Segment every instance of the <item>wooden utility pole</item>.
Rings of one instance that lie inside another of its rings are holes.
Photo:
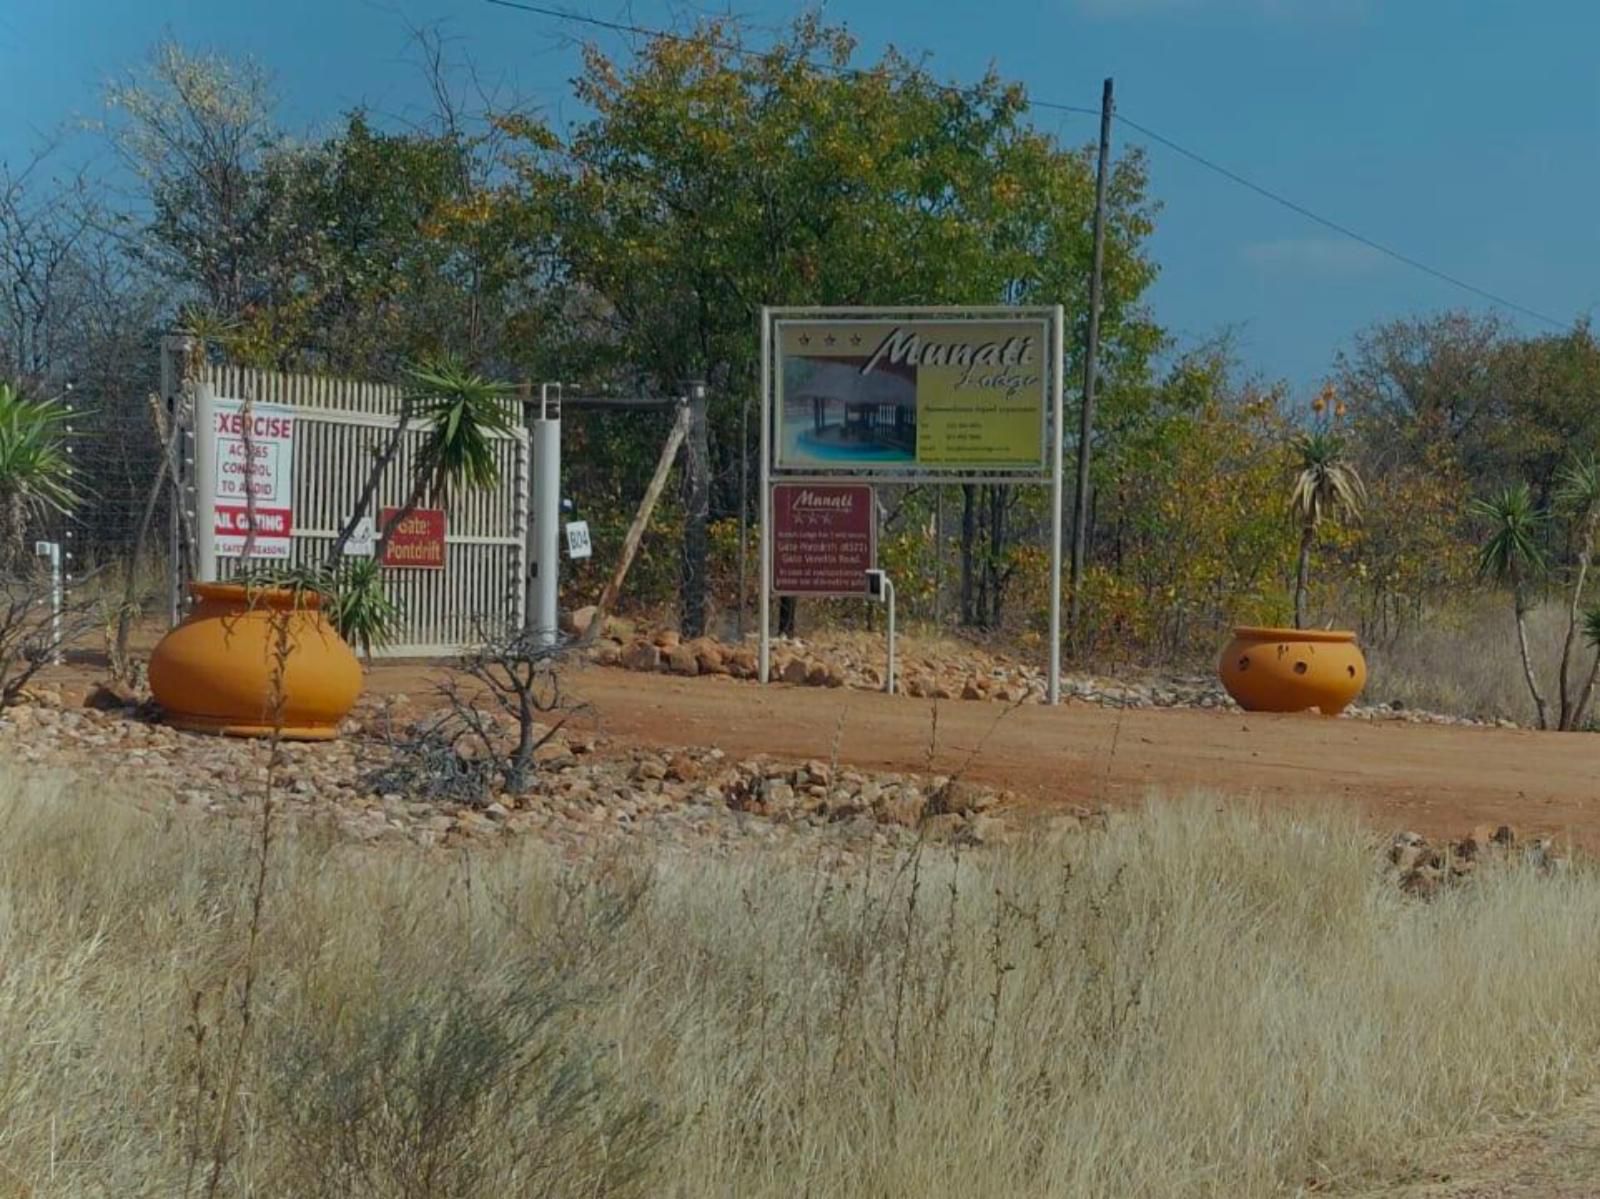
[[[1070,613],[1069,618],[1070,635],[1076,645],[1080,633],[1089,505],[1089,479],[1096,385],[1104,246],[1106,195],[1112,118],[1114,109],[1113,80],[1107,77],[1103,87],[1096,183],[1096,200],[1093,221],[1093,250],[1088,327],[1077,461],[1072,544]]]

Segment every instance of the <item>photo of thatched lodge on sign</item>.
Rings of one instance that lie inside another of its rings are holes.
[[[880,364],[869,373],[863,373],[866,356],[853,357],[790,356],[783,363],[783,401],[781,410],[779,460],[785,466],[889,465],[915,462],[917,450],[917,384],[915,367]]]

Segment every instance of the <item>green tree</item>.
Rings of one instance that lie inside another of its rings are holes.
[[[713,485],[710,518],[737,511],[738,462],[755,449],[742,434],[741,410],[757,387],[758,311],[762,304],[1064,303],[1072,313],[1084,312],[1093,196],[1092,162],[1029,123],[1025,92],[991,75],[969,88],[950,88],[895,53],[854,70],[854,44],[845,32],[808,16],[774,46],[746,51],[737,22],[711,22],[691,36],[653,39],[621,66],[591,48],[576,92],[593,116],[564,131],[527,117],[502,118],[501,126],[525,145],[515,163],[531,228],[558,230],[557,274],[565,289],[573,366],[657,393],[678,394],[689,379],[706,380],[711,402],[704,453]],[[1155,271],[1142,251],[1152,223],[1142,158],[1131,152],[1117,163],[1110,185],[1103,366],[1109,381],[1140,375],[1160,336],[1138,305]]]
[[[68,514],[77,502],[75,475],[65,438],[66,409],[52,400],[32,400],[11,384],[0,381],[0,573],[23,574],[31,561],[26,541],[29,520],[50,513]]]
[[[1582,619],[1580,608],[1600,526],[1600,460],[1593,454],[1572,457],[1558,474],[1556,497],[1560,509],[1572,521],[1576,543],[1568,606],[1567,627],[1558,671],[1559,729],[1570,730],[1576,726],[1587,693],[1573,694],[1569,686],[1573,656]]]
[[[1365,495],[1362,479],[1349,457],[1348,445],[1342,436],[1328,429],[1299,433],[1291,441],[1294,474],[1290,500],[1291,510],[1300,529],[1300,541],[1297,559],[1294,608],[1296,628],[1307,628],[1309,576],[1312,550],[1323,519],[1359,519]]]
[[[1542,532],[1546,516],[1537,506],[1527,482],[1520,482],[1503,489],[1489,498],[1475,500],[1471,507],[1472,513],[1487,525],[1488,534],[1479,551],[1479,567],[1481,574],[1509,587],[1512,592],[1519,647],[1526,682],[1535,705],[1539,728],[1548,728],[1548,706],[1538,683],[1530,655],[1526,626],[1526,616],[1530,606],[1529,586],[1545,569],[1546,559],[1542,546]]]

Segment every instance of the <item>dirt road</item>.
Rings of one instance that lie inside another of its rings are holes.
[[[1004,708],[1000,704],[950,702],[934,703],[862,692],[754,685],[721,678],[686,679],[590,668],[571,676],[571,691],[592,705],[594,720],[605,733],[646,744],[710,744],[739,757],[765,752],[779,757],[828,759],[835,750],[847,765],[882,770],[927,770],[932,741],[934,770],[947,774],[968,762],[965,776],[1016,791],[1031,804],[1135,802],[1153,790],[1176,794],[1198,788],[1275,803],[1351,803],[1381,830],[1409,828],[1427,835],[1462,835],[1481,822],[1512,822],[1521,832],[1563,835],[1590,852],[1600,852],[1600,736],[1185,710],[1114,710],[1090,706]]]

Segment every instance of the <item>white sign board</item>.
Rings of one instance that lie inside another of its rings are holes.
[[[257,403],[249,405],[249,424],[246,428],[246,404],[240,400],[217,398],[212,401],[214,460],[213,466],[215,554],[226,556],[243,556],[248,543],[251,558],[289,559],[293,527],[293,438],[296,416],[291,407]],[[254,534],[251,538],[253,506]]]
[[[592,556],[592,548],[589,529],[586,521],[567,522],[565,527],[569,556],[574,559],[584,559]]]
[[[361,557],[374,557],[376,546],[376,527],[372,517],[366,515],[357,523],[343,550],[344,556]]]

